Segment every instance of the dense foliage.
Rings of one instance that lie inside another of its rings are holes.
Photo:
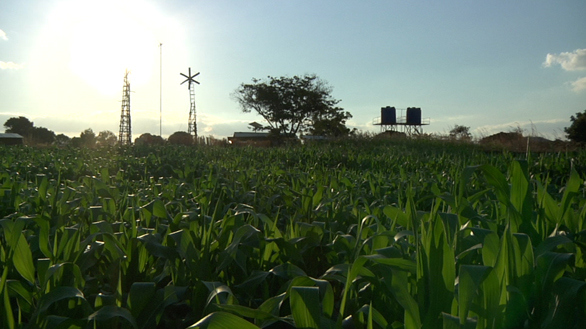
[[[464,145],[448,146],[436,142],[408,141],[352,141],[285,148],[156,147],[68,149],[0,148],[0,328],[470,328],[577,327],[586,322],[586,229],[585,153],[563,153],[538,155],[488,154]]]
[[[241,84],[233,96],[241,106],[243,112],[248,113],[254,111],[265,119],[268,125],[256,129],[269,130],[275,134],[294,135],[304,132],[308,132],[312,134],[328,136],[346,136],[351,131],[345,125],[346,121],[352,117],[350,113],[336,106],[340,101],[333,98],[331,94],[332,88],[328,86],[326,82],[320,79],[315,75],[305,75],[290,77],[269,77],[265,80],[253,79],[251,84]]]
[[[28,143],[37,144],[46,144],[50,145],[55,141],[56,137],[54,132],[44,127],[35,127],[33,122],[32,122],[26,117],[21,116],[19,117],[11,117],[4,123],[5,133],[16,133],[22,136],[26,139]]]
[[[586,109],[583,113],[580,112],[576,113],[576,116],[571,116],[570,121],[571,119],[571,125],[563,130],[566,132],[567,138],[575,142],[582,143],[586,143]]]

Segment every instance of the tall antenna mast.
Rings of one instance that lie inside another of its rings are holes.
[[[162,43],[159,44],[160,50],[160,135],[162,138]]]
[[[187,78],[180,84],[188,82],[188,86],[190,93],[190,110],[188,124],[188,133],[192,135],[194,139],[197,138],[196,114],[195,101],[195,94],[194,89],[195,83],[199,84],[199,82],[193,79],[201,73],[199,72],[193,75],[191,73],[191,69],[190,67],[187,75],[180,73],[183,77]]]
[[[127,69],[125,72],[123,88],[122,97],[121,117],[120,121],[119,136],[118,142],[122,145],[131,145],[132,136],[131,131],[130,103],[130,84],[128,78],[129,72]]]

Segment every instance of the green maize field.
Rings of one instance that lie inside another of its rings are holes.
[[[77,149],[0,147],[0,328],[461,328],[582,328],[586,323],[586,153],[515,154],[504,152],[488,153],[469,145],[447,144],[431,141],[380,141],[352,140],[301,146],[270,148],[187,147]]]

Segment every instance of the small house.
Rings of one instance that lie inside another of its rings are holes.
[[[269,138],[269,133],[251,132],[234,132],[234,137],[228,137],[228,141],[230,145],[243,146],[249,145],[256,146],[271,146],[271,141]]]
[[[0,145],[23,145],[24,139],[20,134],[14,133],[0,133]]]

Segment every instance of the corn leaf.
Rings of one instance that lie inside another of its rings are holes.
[[[215,312],[208,315],[196,323],[188,327],[187,329],[232,329],[236,328],[241,329],[258,329],[260,328],[251,323],[235,315],[229,313],[223,312]]]

